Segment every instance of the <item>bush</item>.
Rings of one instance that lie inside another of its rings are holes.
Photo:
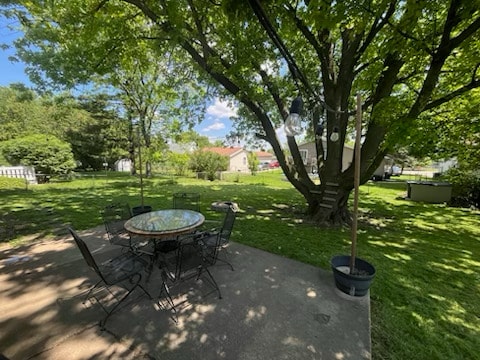
[[[248,164],[249,170],[250,170],[252,175],[256,175],[260,162],[257,156],[254,152],[249,152],[248,155]]]
[[[4,157],[11,165],[29,165],[34,166],[36,172],[49,175],[68,175],[76,166],[71,149],[69,144],[53,136],[37,135],[31,135],[25,137],[13,139],[2,143],[1,149]]]
[[[465,170],[460,168],[452,168],[443,175],[443,179],[452,184],[452,193],[451,206],[468,207],[473,206],[480,209],[480,171]]]
[[[213,181],[217,172],[227,170],[229,161],[227,157],[213,152],[207,151],[198,150],[191,155],[190,162],[190,169],[198,173],[204,172],[207,176],[207,179]]]
[[[174,169],[175,175],[182,176],[184,176],[188,170],[190,157],[187,153],[182,154],[176,153],[171,152],[168,156],[168,161],[173,169]]]

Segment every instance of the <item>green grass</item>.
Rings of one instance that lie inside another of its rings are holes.
[[[405,182],[374,182],[361,187],[358,241],[358,256],[374,264],[378,272],[371,289],[373,359],[478,359],[478,341],[480,334],[480,212],[438,205],[411,202],[401,199],[406,190]],[[219,219],[221,215],[207,209],[214,200],[233,200],[242,208],[234,229],[233,240],[328,269],[331,255],[349,253],[349,229],[321,229],[303,221],[304,200],[283,177],[279,171],[267,171],[254,176],[236,174],[224,181],[208,182],[191,178],[159,177],[145,180],[145,202],[155,208],[171,207],[173,192],[197,192],[201,194],[201,206],[208,219]],[[63,231],[68,223],[80,230],[102,224],[100,211],[108,201],[127,201],[133,206],[140,204],[138,179],[119,174],[104,176],[90,174],[71,182],[62,182],[4,190],[0,189],[0,239],[16,243],[48,238]]]

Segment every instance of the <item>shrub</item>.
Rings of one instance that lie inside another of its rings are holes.
[[[207,176],[207,179],[213,181],[217,172],[227,170],[229,161],[227,157],[213,152],[207,151],[198,150],[191,155],[190,162],[190,169],[198,173],[204,172]]]
[[[182,176],[186,174],[187,170],[188,170],[190,157],[187,153],[182,154],[171,152],[168,156],[168,161],[173,169],[174,169],[175,175]]]
[[[445,173],[442,178],[452,184],[452,196],[451,205],[453,206],[466,207],[473,206],[480,209],[480,171],[465,170],[461,168],[452,168]]]
[[[250,170],[252,175],[256,175],[260,162],[257,156],[254,152],[249,152],[248,155],[248,164],[249,170]]]
[[[38,134],[10,140],[3,142],[1,148],[4,158],[12,165],[29,165],[34,166],[36,172],[51,175],[66,175],[72,171],[76,166],[71,149],[69,144],[51,135],[47,136]]]

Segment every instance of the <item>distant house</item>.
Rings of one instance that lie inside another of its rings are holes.
[[[305,143],[298,146],[301,155],[304,163],[307,169],[313,172],[317,167],[316,152],[315,141],[310,141],[312,142]],[[374,173],[373,176],[375,180],[382,180],[388,177],[388,173],[391,166],[391,160],[386,156]],[[346,170],[350,166],[353,161],[354,151],[354,147],[346,144],[344,146],[342,160],[342,171]],[[327,146],[326,140],[323,140],[323,146],[325,150]]]
[[[276,158],[274,154],[268,152],[262,151],[257,151],[259,152],[255,152],[260,163],[266,162],[270,162],[276,160]]]
[[[317,158],[315,142],[311,141],[300,145],[298,147],[304,163],[307,169],[312,170],[316,170],[317,164]],[[354,149],[351,145],[344,145],[342,161],[342,171],[348,168],[353,161],[353,157]],[[326,140],[324,140],[323,146],[326,150],[327,146]]]
[[[241,147],[208,147],[201,150],[206,151],[210,151],[219,154],[223,156],[227,156],[229,159],[229,165],[227,171],[232,171],[247,172],[249,171],[248,164],[248,152]]]

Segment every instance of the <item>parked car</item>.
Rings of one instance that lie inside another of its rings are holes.
[[[261,162],[258,166],[258,170],[264,170],[269,169],[269,162],[265,161],[263,162]]]
[[[402,169],[398,166],[397,165],[393,165],[391,168],[391,176],[400,176],[402,173]]]
[[[280,166],[278,161],[271,161],[268,165],[269,168],[278,168]]]

